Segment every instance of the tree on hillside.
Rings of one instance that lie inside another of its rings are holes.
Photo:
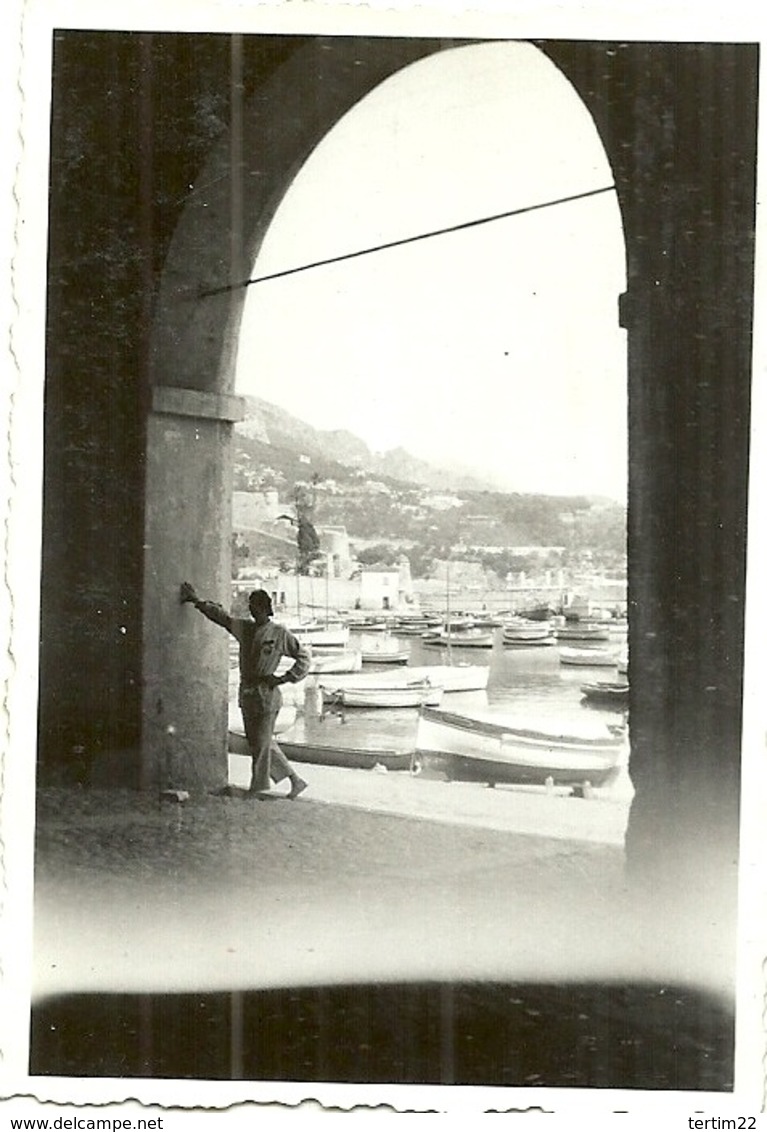
[[[320,542],[313,521],[315,505],[315,488],[319,478],[314,474],[311,485],[303,482],[296,483],[294,491],[294,503],[296,516],[282,515],[277,518],[288,520],[296,529],[297,551],[297,569],[299,574],[308,575],[311,564],[320,556]]]
[[[400,553],[399,549],[383,542],[362,549],[357,552],[356,556],[359,563],[364,566],[382,565],[391,566],[397,563]]]

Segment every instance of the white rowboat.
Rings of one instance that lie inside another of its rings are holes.
[[[420,707],[425,705],[437,706],[441,701],[444,690],[443,686],[433,685],[429,680],[421,680],[402,687],[390,686],[382,684],[376,687],[359,688],[347,687],[336,689],[326,697],[328,701],[333,701],[344,707],[389,708],[397,708]]]
[[[562,648],[560,652],[560,662],[564,665],[586,667],[617,667],[617,659],[614,653],[607,649],[598,648],[588,649]]]
[[[624,738],[602,727],[588,735],[566,735],[524,728],[498,716],[459,714],[425,707],[420,714],[416,744],[417,755],[424,767],[441,771],[448,778],[482,782],[533,785],[548,784],[577,786],[602,784],[618,766],[624,753]]]

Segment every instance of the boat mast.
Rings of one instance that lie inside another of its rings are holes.
[[[446,622],[447,644],[447,658],[449,663],[452,663],[451,644],[451,628],[450,595],[450,559],[448,555],[446,566]]]
[[[325,623],[326,629],[329,625],[329,591],[330,569],[330,553],[329,551],[325,553]]]

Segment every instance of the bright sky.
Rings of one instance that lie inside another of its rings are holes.
[[[508,490],[562,494],[595,493],[625,501],[627,458],[625,333],[617,325],[618,295],[626,288],[623,237],[615,194],[609,193],[250,287],[240,341],[237,389],[273,401],[318,429],[348,428],[378,452],[400,446],[423,458],[479,470]],[[253,275],[262,275],[490,215],[612,185],[612,173],[590,116],[565,78],[536,48],[524,43],[494,43],[452,49],[410,66],[379,86],[337,124],[301,169],[268,230]]]

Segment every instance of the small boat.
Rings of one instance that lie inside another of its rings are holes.
[[[556,642],[552,633],[550,623],[542,621],[530,621],[519,618],[514,618],[504,622],[502,630],[502,638],[504,645],[552,645]]]
[[[389,649],[382,648],[378,649],[361,649],[361,658],[363,663],[367,663],[401,665],[407,664],[410,656],[410,649]]]
[[[457,634],[476,628],[476,623],[475,619],[472,615],[465,613],[457,612],[441,618],[438,625],[443,633]]]
[[[309,674],[338,673],[349,673],[361,671],[363,656],[360,650],[346,650],[340,651],[334,650],[326,655],[319,655],[313,652],[309,670]]]
[[[434,624],[433,620],[422,618],[414,618],[395,622],[392,628],[392,632],[399,636],[421,636],[426,632],[433,628]]]
[[[414,681],[400,686],[383,683],[363,687],[357,686],[341,686],[325,692],[325,701],[345,707],[385,708],[398,708],[419,707],[424,705],[437,706],[441,701],[444,690],[443,686],[434,684],[428,679]]]
[[[481,613],[474,614],[474,623],[476,628],[485,629],[493,629],[501,627],[505,622],[499,617],[488,613]]]
[[[445,693],[453,692],[481,691],[486,689],[490,670],[488,665],[452,664],[409,667],[404,671],[363,672],[358,675],[350,675],[341,680],[333,679],[333,676],[320,677],[319,684],[325,694],[332,694],[339,689],[362,690],[381,687],[408,688],[415,682],[427,680],[433,685],[443,687]]]
[[[361,651],[363,663],[382,663],[403,664],[408,661],[410,654],[410,648],[408,644],[393,637],[387,633],[381,636],[363,634],[358,645]]]
[[[303,644],[322,647],[344,647],[349,644],[350,631],[348,627],[343,625],[333,626],[325,626],[316,622],[287,626]]]
[[[484,691],[487,687],[490,671],[489,665],[476,665],[465,663],[451,663],[453,664],[408,667],[408,673],[411,678],[429,678],[434,684],[443,685],[445,693],[455,692]]]
[[[369,619],[354,626],[355,631],[363,634],[374,633],[388,633],[391,629],[393,624],[391,620],[386,618],[369,618]]]
[[[494,633],[475,629],[465,629],[458,632],[442,632],[424,635],[421,642],[425,645],[435,647],[476,648],[492,648],[494,644]]]
[[[569,666],[596,667],[616,667],[617,661],[615,654],[610,649],[594,648],[577,649],[573,648],[562,648],[559,655],[560,663]]]
[[[573,622],[556,629],[557,640],[564,640],[596,642],[609,641],[610,637],[609,630],[601,624],[587,624],[583,622]]]
[[[502,641],[504,647],[517,649],[552,646],[556,644],[556,640],[552,634],[541,638],[525,639],[508,639],[504,637]]]
[[[300,742],[279,738],[279,745],[286,757],[292,762],[313,763],[319,765],[371,770],[377,767],[383,767],[390,771],[405,771],[413,769],[415,764],[415,751],[394,749],[338,747],[306,741]]]
[[[371,769],[381,765],[390,771],[409,770],[415,766],[415,750],[345,747],[321,744],[306,740],[286,739],[280,735],[278,739],[278,745],[290,762],[312,763],[321,765],[361,769]],[[250,753],[242,724],[230,718],[228,737],[228,750],[230,754],[246,755]]]
[[[466,715],[425,707],[420,714],[416,743],[417,757],[424,769],[437,770],[450,779],[485,782],[489,785],[508,784],[545,786],[548,781],[560,786],[598,786],[604,783],[619,764],[624,751],[624,740],[622,736],[601,726],[589,734],[567,735],[521,727],[502,717],[483,714]]]
[[[557,611],[550,606],[543,604],[519,611],[518,616],[527,620],[540,621],[549,621],[552,617],[556,615]]]
[[[367,631],[370,626],[377,626],[378,620],[369,616],[355,615],[347,615],[344,619],[344,623],[351,631],[358,632],[362,632]]]
[[[581,691],[585,699],[590,702],[601,706],[614,707],[619,710],[629,707],[629,683],[623,682],[598,681],[594,683],[588,683],[581,686]]]

